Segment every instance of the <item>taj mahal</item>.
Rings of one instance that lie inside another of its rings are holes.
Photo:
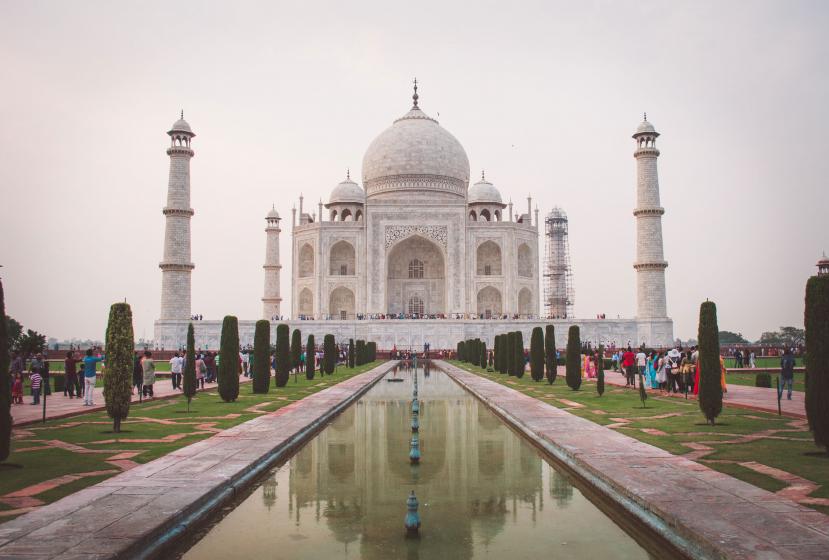
[[[420,108],[416,81],[410,109],[370,142],[362,161],[362,187],[349,173],[333,188],[327,202],[307,209],[302,196],[291,212],[291,318],[284,321],[280,289],[281,265],[279,244],[283,221],[276,207],[266,214],[263,319],[287,323],[321,340],[324,334],[334,334],[337,339],[360,338],[376,341],[379,349],[453,348],[460,339],[481,338],[491,345],[496,334],[521,329],[527,342],[533,327],[554,323],[558,347],[564,346],[569,325],[580,325],[582,340],[600,344],[669,346],[673,341],[673,321],[667,316],[661,220],[664,210],[659,203],[657,132],[646,119],[634,134],[637,169],[637,206],[633,213],[637,231],[637,259],[633,267],[637,276],[637,316],[632,319],[551,319],[541,316],[538,210],[528,196],[526,208],[516,209],[483,174],[471,185],[470,161],[460,141]],[[182,116],[168,132],[170,165],[163,260],[161,316],[155,323],[155,345],[174,349],[183,345],[191,314],[190,280],[195,267],[191,260],[190,164],[194,132]],[[218,348],[221,319],[194,322],[197,346]],[[241,344],[252,344],[255,320],[239,320]]]

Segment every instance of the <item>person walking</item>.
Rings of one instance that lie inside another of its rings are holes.
[[[641,347],[638,353],[637,353],[635,358],[636,362],[636,366],[641,384],[645,382],[645,376],[647,368],[647,356],[644,351]],[[634,385],[635,388],[635,382]]]
[[[195,368],[197,384],[197,389],[200,385],[200,389],[204,389],[206,369],[206,365],[204,361],[201,356],[198,356],[195,362]]]
[[[153,387],[155,380],[155,365],[152,358],[152,354],[148,349],[144,354],[144,359],[142,360],[143,386],[142,390],[144,398],[145,397],[153,398]]]
[[[786,348],[782,357],[781,358],[781,382],[784,389],[787,389],[787,399],[792,400],[793,383],[795,360],[790,349]]]
[[[629,347],[622,356],[622,367],[626,377],[626,386],[633,386],[635,389],[635,356]]]
[[[86,352],[86,355],[83,360],[84,394],[84,406],[94,406],[93,398],[97,372],[96,373],[97,363],[103,361],[103,357],[93,355],[93,351],[90,347]]]
[[[40,404],[40,394],[42,382],[42,379],[39,368],[35,369],[32,369],[30,375],[31,391],[33,399],[32,405],[36,405]]]
[[[143,383],[143,372],[142,359],[138,352],[135,352],[134,355],[133,370],[132,377],[133,393],[136,394],[141,392]]]
[[[64,396],[68,396],[73,399],[75,395],[75,390],[77,383],[77,361],[74,356],[74,352],[68,351],[64,363]]]
[[[181,382],[183,367],[184,359],[180,356],[179,352],[175,352],[174,356],[170,361],[171,371],[172,389],[181,389]]]

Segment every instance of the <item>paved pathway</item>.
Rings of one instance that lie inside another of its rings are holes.
[[[161,547],[172,542],[181,531],[196,525],[304,442],[306,437],[359,397],[397,363],[387,362],[378,367],[295,402],[142,465],[0,525],[0,559],[47,560],[88,560],[108,558],[131,558],[141,554],[150,557],[167,558],[169,552]]]
[[[62,393],[53,392],[47,399],[47,419],[63,418],[85,413],[105,410],[105,405],[103,395],[103,387],[97,387],[94,392],[93,399],[96,406],[83,406],[83,398],[74,398],[64,397]],[[14,426],[21,426],[42,421],[42,404],[35,406],[29,404],[32,400],[31,396],[25,395],[23,404],[12,405],[11,410]],[[172,389],[172,382],[169,378],[156,381],[153,387],[156,400],[181,395],[181,391]],[[205,385],[205,390],[215,390],[217,386],[215,383]],[[240,383],[251,382],[249,378],[240,375]],[[139,394],[134,394],[131,402],[139,402]]]
[[[755,410],[777,413],[777,393],[775,389],[764,388],[732,384],[727,384],[727,392],[724,396],[724,404]],[[781,401],[782,412],[788,416],[800,418],[806,418],[805,405],[805,393],[794,390],[792,400],[787,400],[785,392]],[[625,386],[625,379],[620,373],[613,371],[605,371],[605,382],[615,386]],[[659,392],[654,390],[649,390],[650,394]],[[559,376],[564,373],[560,369]],[[696,398],[693,394],[688,398]],[[685,398],[683,394],[678,397]]]
[[[693,558],[778,559],[829,558],[829,517],[778,494],[771,493],[682,457],[677,456],[549,405],[537,399],[440,361],[442,369],[549,453],[641,522],[663,535]]]

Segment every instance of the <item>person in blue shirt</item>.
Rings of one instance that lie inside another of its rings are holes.
[[[93,399],[93,392],[96,382],[96,373],[97,363],[103,361],[104,357],[93,356],[93,351],[91,348],[86,351],[86,355],[83,360],[84,395],[84,406],[94,406]]]

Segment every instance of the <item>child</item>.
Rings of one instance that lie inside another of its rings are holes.
[[[31,388],[33,399],[32,405],[36,405],[40,403],[40,393],[41,389],[42,379],[41,375],[36,368],[30,375]]]
[[[21,374],[17,373],[15,376],[13,384],[12,389],[13,404],[23,404],[23,384]]]

